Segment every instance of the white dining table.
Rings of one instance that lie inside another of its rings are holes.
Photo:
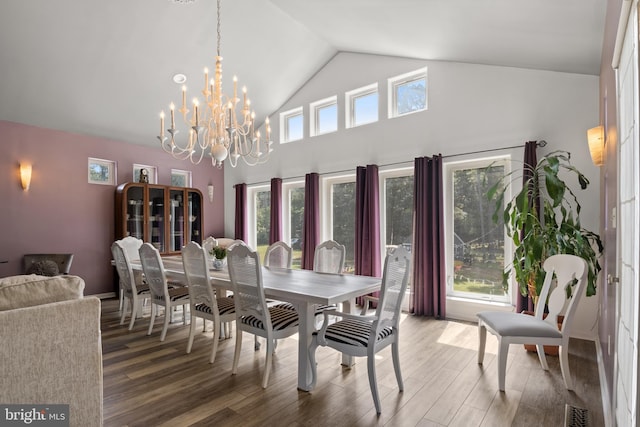
[[[315,326],[315,304],[321,304],[328,305],[342,303],[344,312],[352,312],[355,308],[355,298],[364,295],[380,290],[381,284],[380,278],[347,274],[332,274],[320,273],[308,270],[286,269],[278,269],[262,267],[263,287],[267,298],[288,302],[294,305],[299,316],[298,363],[298,389],[311,392],[311,370],[308,352]],[[162,257],[166,275],[169,278],[186,282],[181,256],[166,256]],[[227,268],[220,270],[210,270],[212,285],[228,290],[232,288]],[[342,364],[349,367],[353,365],[353,357],[343,354],[342,359]],[[132,268],[141,268],[138,262],[133,261]]]

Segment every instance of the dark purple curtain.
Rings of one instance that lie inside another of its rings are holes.
[[[319,191],[319,176],[316,172],[305,175],[305,192],[303,221],[302,240],[302,248],[301,265],[302,269],[313,270],[313,265],[315,248],[320,240],[320,215],[319,202],[320,198]]]
[[[374,165],[368,165],[365,167],[357,167],[356,171],[355,230],[355,274],[376,277],[381,277],[380,232],[379,187],[378,167]],[[378,291],[371,295],[378,296]]]
[[[523,185],[527,180],[533,176],[533,170],[537,164],[537,141],[528,141],[525,145],[523,175]],[[519,313],[526,310],[530,311],[534,311],[534,306],[531,297],[527,296],[523,296],[520,292],[518,283],[516,290],[517,295],[516,300],[516,311]],[[536,202],[536,210],[539,217],[540,213],[540,204]],[[524,233],[524,230],[521,231],[521,237]]]
[[[270,245],[278,241],[282,240],[282,214],[281,210],[282,202],[282,179],[278,178],[271,178],[271,189],[270,198],[271,202],[270,209],[270,220],[269,243]]]
[[[246,242],[248,234],[247,223],[247,211],[246,207],[247,193],[247,186],[244,184],[236,184],[235,187],[236,194],[235,201],[235,239],[240,239]]]
[[[424,316],[433,316],[444,320],[446,312],[446,282],[444,232],[443,197],[442,155],[430,157],[415,158],[414,183],[414,231],[412,251],[413,255],[413,296],[410,306],[411,313]]]

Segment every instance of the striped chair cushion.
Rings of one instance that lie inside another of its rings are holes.
[[[227,298],[217,298],[217,303],[220,316],[221,315],[229,314],[235,312],[235,307],[233,299]],[[212,314],[212,310],[211,307],[204,303],[200,303],[195,305],[195,310],[198,311],[209,314]]]
[[[276,307],[270,307],[269,311],[273,328],[275,330],[281,330],[290,327],[298,326],[299,322],[298,316],[296,312],[291,310],[288,310]],[[264,325],[262,321],[254,316],[244,316],[241,320],[242,323],[246,324],[259,329],[264,329]]]
[[[188,288],[184,287],[180,288],[173,288],[168,290],[170,300],[175,301],[183,299],[188,299],[189,295]],[[164,296],[158,296],[157,300],[164,300]]]
[[[328,309],[336,309],[337,307],[338,306],[332,304],[330,305],[316,305],[315,308],[315,315],[321,315],[323,311],[327,310]],[[278,304],[273,307],[275,307],[287,310],[295,311],[295,307],[290,303],[283,302]]]
[[[357,320],[347,319],[335,323],[328,326],[326,332],[325,339],[341,343],[356,346],[365,347],[367,346],[372,324],[369,322]],[[391,335],[392,331],[392,327],[386,327],[381,330],[376,340],[381,340]]]

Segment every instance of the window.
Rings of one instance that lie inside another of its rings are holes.
[[[389,105],[388,112],[388,117],[393,118],[427,109],[427,69],[424,68],[419,70],[392,78],[388,80]]]
[[[316,136],[337,131],[338,126],[337,123],[337,97],[333,96],[310,104],[311,118],[311,122],[310,126],[311,136]]]
[[[385,255],[387,250],[401,245],[410,251],[412,247],[413,219],[413,187],[414,185],[413,168],[384,172],[380,172],[380,178],[383,184],[381,187],[382,191],[381,196],[383,214],[381,224],[383,228],[383,241],[385,245]]]
[[[180,170],[172,169],[171,172],[171,186],[178,187],[192,187],[192,178],[191,171]]]
[[[325,220],[323,224],[323,234],[326,240],[330,238],[345,246],[346,250],[344,273],[353,273],[355,269],[355,176],[342,176],[344,177],[327,178],[324,183],[325,190],[323,204],[325,207]]]
[[[378,121],[378,85],[377,83],[345,93],[346,111],[346,127],[350,128]]]
[[[94,184],[111,185],[116,185],[116,164],[114,161],[92,158],[88,158],[88,183]]]
[[[271,193],[269,187],[256,188],[252,193],[252,200],[254,216],[255,220],[254,224],[255,228],[253,230],[254,236],[252,236],[250,246],[254,247],[258,253],[261,260],[263,259],[266,250],[269,244],[270,223]]]
[[[445,167],[450,193],[446,195],[447,199],[445,216],[447,223],[447,249],[448,295],[485,300],[509,302],[509,292],[502,287],[502,274],[505,268],[505,253],[511,248],[505,237],[505,229],[499,214],[500,223],[494,223],[492,219],[495,203],[487,199],[486,191],[508,173],[508,158],[494,158],[480,161],[451,163]]]
[[[284,143],[303,139],[303,121],[304,119],[302,107],[300,107],[280,114],[280,127],[281,131],[280,140]]]
[[[147,171],[148,183],[153,184],[157,184],[157,167],[153,166],[138,164],[133,164],[133,182],[140,182],[140,173],[143,168]]]
[[[292,248],[293,253],[292,262],[292,268],[301,269],[302,239],[302,233],[304,209],[304,182],[294,182],[292,183],[283,183],[283,198],[284,202],[283,211],[283,240],[289,243]]]

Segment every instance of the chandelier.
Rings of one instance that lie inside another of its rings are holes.
[[[170,126],[166,131],[169,136],[165,136],[165,111],[160,112],[160,134],[158,138],[164,150],[175,158],[183,160],[189,159],[193,164],[199,164],[205,156],[210,156],[214,166],[221,168],[224,160],[228,158],[232,167],[236,167],[239,157],[249,166],[267,162],[271,150],[269,118],[265,118],[266,137],[263,139],[259,131],[255,131],[255,113],[250,108],[251,103],[247,96],[246,86],[242,88],[242,100],[237,96],[237,78],[233,76],[233,93],[230,97],[222,94],[222,58],[220,52],[221,33],[220,28],[220,0],[217,0],[217,52],[214,78],[209,81],[208,68],[204,69],[204,88],[201,93],[202,99],[195,97],[192,102],[192,112],[187,107],[187,87],[182,85],[182,97],[181,108],[176,111],[175,103],[170,103]],[[180,132],[176,127],[176,116],[178,112],[188,130],[183,142],[179,144],[177,136]]]

